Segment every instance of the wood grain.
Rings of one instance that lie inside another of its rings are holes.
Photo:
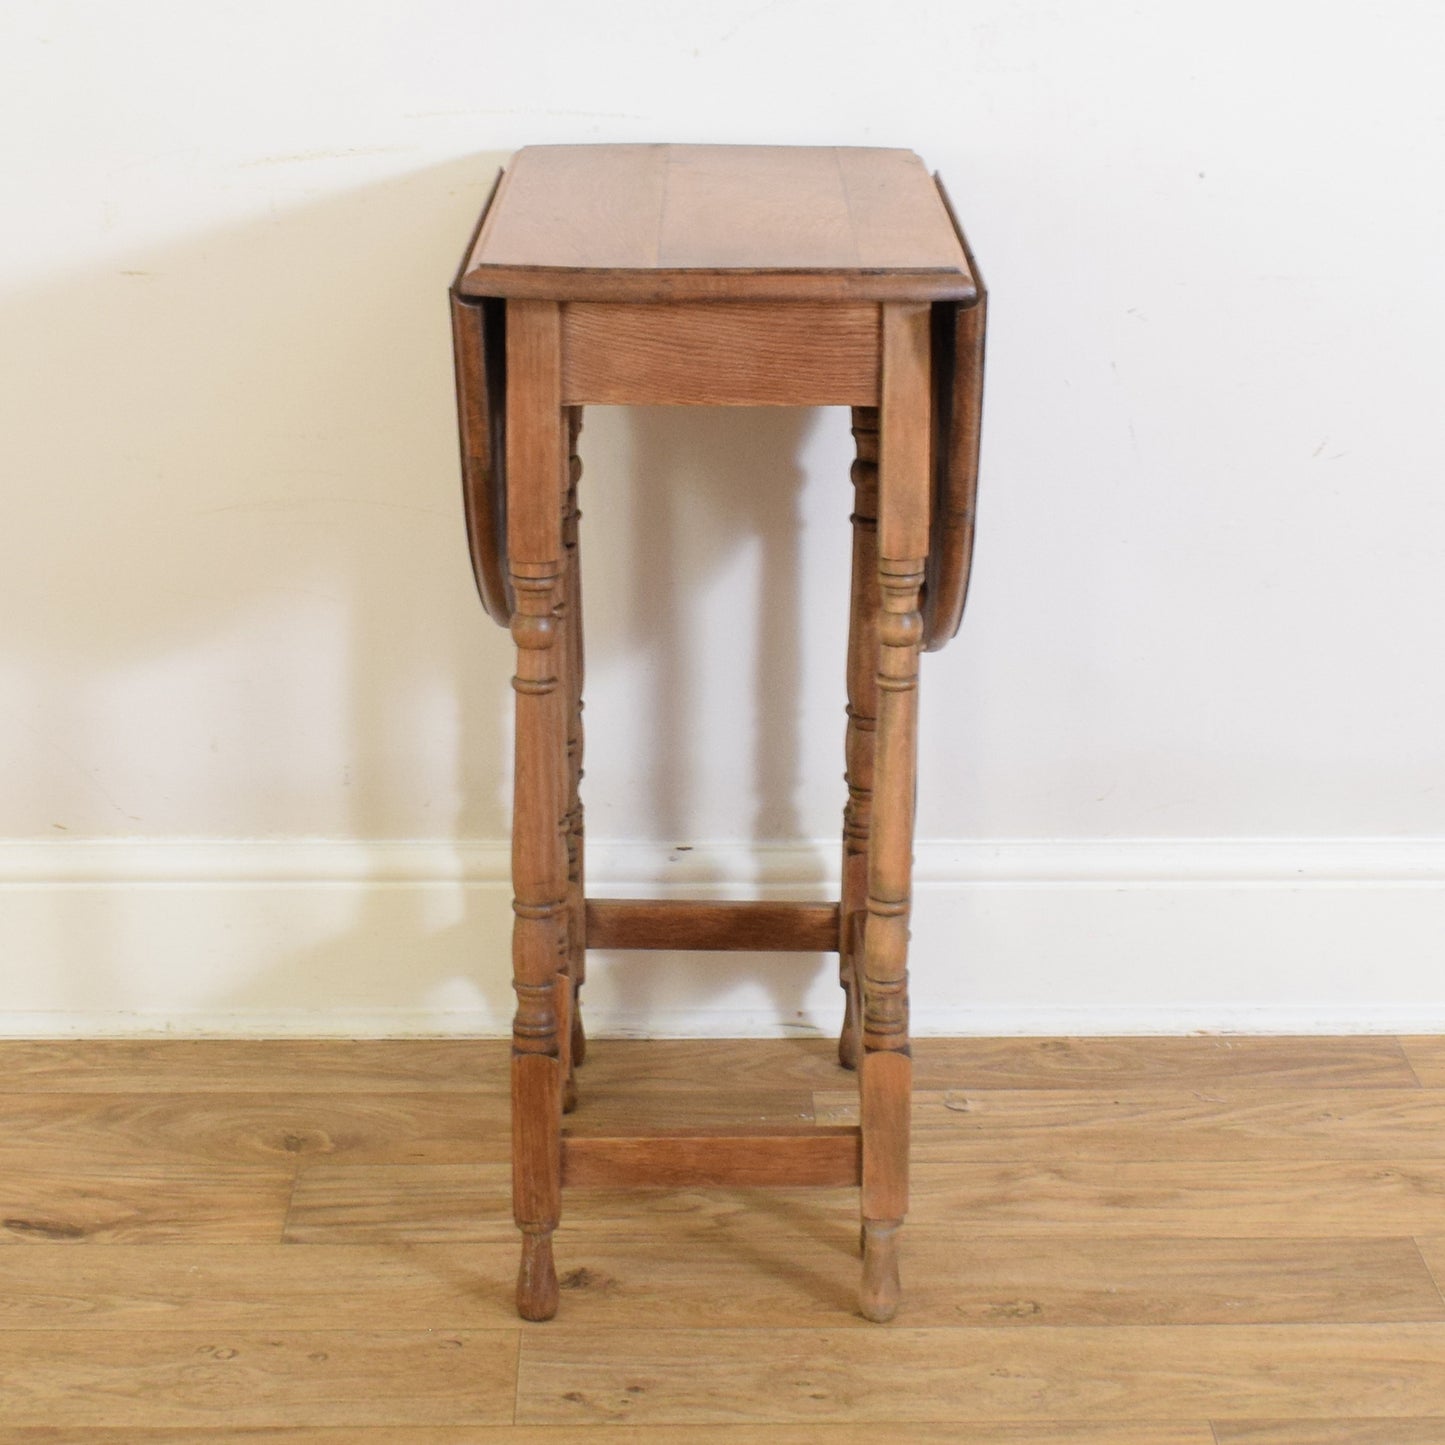
[[[511,1169],[505,1162],[472,1166],[316,1165],[299,1172],[285,1223],[285,1241],[295,1244],[481,1242],[516,1239],[511,1212]]]
[[[1441,1320],[1445,1313],[1430,1276],[1409,1240],[1120,1240],[1087,1236],[990,1237],[974,1244],[916,1230],[903,1243],[908,1289],[905,1322],[914,1327],[1244,1323],[1376,1323]],[[494,1327],[510,1323],[514,1247],[501,1230],[490,1244],[312,1244],[305,1246],[135,1246],[96,1253],[55,1247],[0,1252],[0,1328],[236,1327],[353,1328]],[[867,1327],[851,1310],[857,1274],[856,1241],[845,1226],[804,1249],[786,1216],[775,1231],[677,1230],[656,1210],[659,1227],[651,1240],[609,1238],[603,1231],[574,1232],[569,1219],[559,1235],[566,1320],[606,1327]]]
[[[0,1063],[7,1090],[94,1092],[107,1085],[119,1092],[440,1091],[504,1088],[510,1056],[506,1040],[419,1039],[415,1040],[182,1040],[0,1041]],[[1394,1037],[1267,1038],[1250,1036],[1192,1036],[1180,1038],[917,1038],[913,1045],[915,1084],[920,1090],[1207,1089],[1220,1085],[1281,1088],[1412,1089],[1420,1084]],[[633,1091],[714,1092],[720,1077],[743,1089],[844,1087],[850,1076],[839,1069],[832,1041],[816,1037],[760,1040],[599,1039],[589,1056],[588,1071],[596,1085]]]
[[[515,299],[507,305],[507,539],[513,607],[510,627],[516,648],[512,845],[514,1014],[511,1077],[514,1217],[523,1240],[516,1295],[521,1316],[532,1321],[551,1318],[558,1297],[550,1241],[560,1216],[560,1125],[570,1046],[570,984],[567,976],[569,891],[566,824],[570,786],[567,742],[569,698],[561,680],[568,658],[558,618],[565,609],[563,511],[568,484],[560,392],[560,318],[555,304]]]
[[[476,267],[515,267],[527,270],[542,266],[570,269],[585,265],[601,270],[657,266],[660,219],[667,184],[668,148],[662,144],[607,147],[605,157],[594,147],[524,147],[505,169],[498,195],[481,228],[469,260],[463,264],[459,287],[469,294],[509,295],[496,289],[476,293],[467,276]]]
[[[0,1251],[0,1330],[373,1330],[380,1325],[392,1330],[516,1328],[511,1292],[516,1263],[516,1247],[509,1231],[505,1239],[491,1244],[374,1245],[350,1243],[299,1248],[290,1245],[138,1244],[98,1250],[54,1246]]]
[[[1445,1445],[1445,1419],[1409,1419],[1393,1417],[1379,1420],[1343,1419],[1329,1421],[1219,1422],[1214,1426],[1217,1445]]]
[[[241,1093],[229,1101],[215,1093],[84,1094],[65,1093],[0,1096],[6,1129],[0,1131],[0,1167],[46,1170],[57,1175],[127,1167],[135,1158],[198,1169],[211,1165],[272,1164],[284,1171],[324,1160],[355,1163],[455,1163],[505,1161],[509,1156],[511,1128],[508,1099],[498,1088],[483,1092],[290,1094]],[[610,1087],[587,1099],[582,1116],[591,1128],[813,1122],[812,1093],[802,1089],[772,1089],[688,1095]]]
[[[140,1163],[102,1173],[71,1171],[62,1174],[13,1169],[0,1172],[0,1245],[277,1242],[280,1238],[293,1181],[292,1171],[267,1168],[158,1166]]]
[[[1094,1325],[1378,1323],[1441,1320],[1445,1312],[1431,1278],[1409,1240],[1119,1240],[1086,1236],[991,1238],[974,1244],[914,1231],[903,1244],[908,1290],[905,1321],[912,1327]],[[130,1246],[92,1251],[56,1246],[0,1251],[0,1329],[356,1329],[493,1328],[511,1325],[515,1244],[502,1231],[493,1243]],[[784,1226],[775,1234],[660,1230],[652,1241],[561,1234],[561,1288],[568,1322],[600,1327],[868,1327],[852,1310],[858,1260],[844,1229],[804,1250]]]
[[[860,1179],[860,1136],[857,1127],[817,1128],[800,1124],[790,1128],[745,1132],[720,1129],[708,1132],[648,1131],[630,1135],[563,1135],[563,1185],[596,1187],[727,1188],[856,1186]]]
[[[1326,1239],[1425,1236],[1438,1227],[1445,1195],[1445,1165],[1438,1161],[1243,1161],[1223,1170],[1216,1163],[1188,1161],[1088,1163],[916,1164],[911,1172],[910,1229],[975,1236],[1068,1234],[1101,1231],[1124,1237]],[[495,1239],[495,1166],[356,1166],[317,1164],[301,1172],[288,1223],[287,1238],[336,1241],[354,1230],[358,1239]],[[701,1190],[660,1196],[649,1206],[645,1191],[589,1192],[586,1204],[568,1212],[568,1231],[622,1238],[648,1237],[666,1229],[730,1230],[846,1238],[854,1207],[841,1193],[801,1190],[776,1209],[765,1207],[765,1195]]]
[[[941,179],[937,186],[977,284],[977,297],[972,304],[934,308],[935,455],[934,460],[935,492],[928,574],[924,602],[924,649],[932,651],[942,648],[958,631],[967,597],[974,541],[981,440],[988,293]]]
[[[451,295],[454,362],[463,486],[463,504],[474,579],[485,612],[503,626],[510,617],[511,599],[507,583],[504,538],[505,514],[504,502],[505,468],[497,443],[501,435],[498,419],[504,402],[501,358],[503,330],[502,302],[495,300],[465,300]]]
[[[878,483],[878,409],[854,407],[851,418],[856,453],[849,472],[854,490],[846,673],[847,721],[844,744],[846,799],[843,813],[839,934],[840,982],[845,994],[844,1016],[839,1035],[838,1060],[847,1069],[857,1069],[862,1056],[861,955],[867,907],[868,850],[871,833],[878,698],[878,629],[880,609],[877,533]]]
[[[571,1445],[594,1437],[567,1426],[443,1427],[369,1427],[238,1430],[193,1427],[184,1431],[146,1430],[145,1445],[230,1445],[234,1442],[266,1441],[266,1445]],[[889,1429],[889,1445],[1215,1445],[1208,1425],[1154,1421],[1142,1423],[1025,1423],[971,1419],[939,1425],[908,1425]],[[834,1424],[825,1427],[708,1425],[698,1426],[628,1426],[628,1443],[634,1445],[879,1445],[878,1427]],[[134,1432],[89,1426],[77,1431],[53,1427],[11,1430],[0,1429],[0,1445],[135,1445]],[[1434,1445],[1435,1437],[1420,1436],[1417,1445]],[[1416,1445],[1416,1436],[1405,1436],[1403,1445]]]
[[[1284,1417],[1389,1416],[1445,1410],[1445,1323],[1385,1326],[1118,1328],[1041,1327],[1025,1331],[984,1327],[955,1331],[898,1328],[869,1332],[841,1330],[585,1331],[563,1327],[527,1334],[522,1343],[518,1395],[518,1422],[586,1425],[734,1421],[921,1423],[946,1419],[964,1398],[981,1418],[1224,1419],[1257,1414],[1263,1400]]]
[[[565,683],[567,794],[563,823],[567,869],[567,972],[570,981],[569,1030],[564,1041],[569,1069],[564,1086],[564,1110],[576,1105],[576,1068],[586,1060],[586,1037],[579,996],[586,977],[585,842],[585,811],[581,794],[585,748],[584,705],[585,658],[580,529],[579,487],[583,475],[579,446],[584,414],[582,408],[573,406],[566,409],[567,465],[562,534],[564,553],[563,672]]]
[[[705,1094],[671,1094],[658,1091],[629,1091],[611,1088],[589,1091],[569,1123],[572,1132],[609,1133],[654,1129],[709,1128],[814,1124],[812,1097],[807,1091],[782,1089],[728,1091]]]
[[[907,1323],[1135,1325],[1365,1323],[1445,1321],[1445,1309],[1411,1239],[1224,1239],[1156,1237],[1118,1238],[1105,1234],[983,1238],[967,1242],[914,1229],[904,1250],[910,1279]]]
[[[491,1241],[512,1237],[509,1216],[509,1173],[503,1165],[359,1166],[316,1164],[299,1174],[286,1225],[286,1240],[294,1243]],[[812,1240],[849,1252],[856,1263],[858,1232],[856,1199],[837,1189],[592,1189],[570,1201],[563,1227],[570,1239],[676,1240],[679,1248],[701,1235],[746,1239],[785,1236],[792,1240]]]
[[[0,1040],[0,1074],[7,1092],[359,1092],[366,1093],[489,1089],[506,1085],[510,1043],[501,1039],[422,1038],[383,1040],[211,1040],[175,1039]],[[1271,1037],[1240,1036],[1040,1038],[919,1038],[914,1041],[915,1084],[921,1089],[1167,1089],[1249,1084],[1270,1087],[1410,1089],[1421,1086],[1405,1050],[1428,1072],[1437,1053],[1424,1038],[1401,1041],[1393,1036]],[[848,1079],[838,1068],[832,1041],[821,1038],[599,1041],[588,1067],[600,1081],[642,1089],[714,1091],[720,1077],[747,1088],[838,1086]],[[1431,1087],[1445,1089],[1445,1049],[1441,1045]]]
[[[930,175],[912,152],[877,148],[663,145],[530,146],[515,154],[458,285],[462,295],[640,302],[699,300],[971,300],[976,293],[964,254]]]
[[[1417,1237],[1415,1241],[1441,1295],[1445,1300],[1445,1234],[1440,1235],[1425,1235]]]
[[[6,1381],[6,1425],[241,1425],[497,1423],[511,1418],[517,1331],[396,1331],[380,1328],[367,1331],[0,1331],[0,1379]]]
[[[153,1165],[274,1164],[288,1170],[301,1160],[324,1156],[358,1162],[457,1162],[506,1157],[508,1131],[493,1102],[456,1091],[436,1093],[263,1093],[256,1091],[229,1098],[213,1093],[58,1093],[0,1094],[0,1168],[50,1168],[62,1173],[122,1167],[141,1157]]]
[[[421,1038],[369,1040],[304,1039],[122,1039],[0,1040],[0,1078],[9,1094],[21,1091],[134,1094],[144,1092],[183,1093],[383,1093],[493,1090],[506,1087],[509,1064],[509,1041],[501,1039]]]
[[[1371,1237],[1429,1233],[1445,1208],[1445,1164],[1437,1160],[1321,1161],[1239,1161],[1225,1169],[1211,1161],[1126,1162],[919,1165],[914,1171],[913,1216],[918,1221],[987,1233],[1052,1232],[1101,1229],[1117,1234],[1232,1237]]]
[[[1272,1037],[1240,1035],[1178,1037],[997,1038],[920,1040],[915,1053],[915,1086],[922,1088],[1124,1088],[1205,1087],[1213,1084],[1250,1082],[1270,1086],[1411,1088],[1420,1084],[1398,1040],[1392,1036]]]
[[[1399,1040],[1405,1056],[1420,1083],[1428,1087],[1445,1088],[1445,1037],[1412,1037]]]
[[[959,1090],[914,1092],[913,1152],[916,1160],[1022,1161],[1040,1157],[1043,1142],[1069,1160],[1132,1158],[1136,1160],[1427,1159],[1445,1158],[1445,1090],[1233,1088],[1222,1085],[1200,1090]],[[815,1114],[819,1123],[855,1123],[859,1105],[853,1091],[814,1091]]]
[[[876,405],[879,385],[879,313],[875,304],[713,302],[640,305],[578,302],[563,306],[563,401],[568,404],[785,406]]]
[[[838,905],[777,901],[655,900],[592,900],[587,902],[587,934],[590,948],[605,949],[833,952],[838,942]]]
[[[832,1042],[821,1038],[761,1040],[646,1040],[600,1039],[589,1050],[587,1069],[590,1089],[600,1091],[622,1088],[634,1093],[696,1094],[717,1092],[719,1080],[727,1079],[729,1090],[842,1088],[850,1085],[850,1075],[840,1068]]]
[[[881,1330],[853,1313],[858,1225],[852,1193],[827,1189],[590,1189],[573,1194],[556,1240],[562,1321],[527,1331],[520,1373],[511,1291],[516,1248],[505,1154],[505,1045],[300,1043],[10,1044],[0,1192],[0,1266],[0,1442],[274,1440],[422,1445],[586,1439],[594,1426],[660,1445],[900,1440],[942,1445],[1445,1445],[1445,1167],[1433,1138],[1440,1086],[1418,1087],[1395,1040],[1095,1040],[921,1041],[920,1069],[943,1081],[915,1109],[912,1221],[899,1244],[907,1290],[896,1324]],[[597,1042],[576,1129],[626,1130],[809,1112],[815,1089],[825,1117],[848,1118],[830,1039],[762,1042]],[[473,1120],[492,1159],[452,1158]],[[414,1126],[419,1147],[451,1162],[407,1162],[403,1135]],[[275,1151],[286,1128],[304,1147]]]

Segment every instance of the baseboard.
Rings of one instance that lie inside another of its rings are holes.
[[[921,841],[917,848],[912,986],[916,1034],[1445,1031],[1440,959],[1445,930],[1445,839],[1085,840]],[[510,1024],[508,847],[500,842],[120,841],[0,842],[0,1035],[24,1037],[154,1035],[332,1036],[503,1035]],[[586,991],[589,1025],[600,1036],[755,1036],[833,1033],[840,1010],[834,959],[817,955],[594,955]],[[589,882],[595,894],[830,897],[836,887],[836,844],[802,846],[597,844],[589,846]]]

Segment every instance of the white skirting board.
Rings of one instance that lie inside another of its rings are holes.
[[[1445,839],[1081,840],[920,841],[916,853],[911,983],[915,1034],[1445,1031]],[[509,851],[503,842],[121,841],[0,843],[0,1036],[184,1035],[361,1037],[506,1034],[511,1016]],[[600,1036],[779,1036],[834,1033],[842,1004],[832,955],[592,954],[584,998],[589,1031]],[[836,897],[837,846],[831,841],[806,846],[591,844],[588,883],[595,896]]]

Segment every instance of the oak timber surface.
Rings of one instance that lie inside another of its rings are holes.
[[[921,1090],[1206,1088],[1223,1083],[1263,1087],[1445,1088],[1445,1039],[1361,1035],[1328,1037],[1231,1036],[1028,1038],[919,1038],[914,1041],[915,1087]],[[0,1040],[0,1074],[7,1092],[384,1092],[453,1090],[506,1095],[510,1044],[503,1039],[418,1038],[374,1040],[200,1040],[188,1039]],[[788,1039],[606,1040],[587,1066],[594,1091],[715,1093],[719,1077],[739,1088],[838,1088],[836,1045],[822,1038]]]
[[[730,1415],[786,1422],[933,1422],[952,1417],[963,1399],[981,1419],[1036,1415],[1087,1419],[1238,1418],[1256,1413],[1260,1397],[1286,1416],[1426,1414],[1445,1410],[1445,1323],[1389,1326],[1193,1326],[1183,1329],[1042,1327],[1027,1331],[1006,1328],[767,1331],[585,1331],[564,1325],[522,1337],[517,1423],[596,1425],[621,1423],[705,1423]]]
[[[459,282],[463,294],[569,300],[649,301],[782,299],[973,300],[976,291],[963,250],[934,183],[918,157],[910,151],[877,148],[667,145],[529,146],[515,154]]]
[[[1028,1329],[1040,1325],[1389,1323],[1438,1319],[1443,1308],[1429,1271],[1411,1239],[1232,1240],[1118,1239],[1082,1234],[1036,1239],[994,1236],[971,1243],[929,1232],[909,1242],[910,1324],[934,1328],[976,1324]],[[157,1244],[96,1251],[61,1247],[0,1250],[0,1329],[366,1329],[509,1328],[515,1323],[509,1289],[516,1263],[512,1240],[489,1243],[316,1243],[300,1248],[266,1245]],[[609,1329],[639,1325],[674,1328],[869,1328],[851,1309],[857,1259],[841,1229],[822,1249],[804,1253],[795,1234],[753,1235],[744,1251],[735,1232],[682,1235],[662,1224],[654,1241],[563,1236],[565,1262],[561,1282],[569,1322]]]
[[[654,1445],[1228,1445],[1445,1445],[1445,1078],[1433,1039],[1192,1039],[920,1040],[914,1203],[902,1256],[907,1295],[896,1325],[877,1327],[847,1312],[857,1277],[857,1201],[849,1190],[595,1189],[570,1196],[556,1240],[566,1320],[518,1328],[510,1295],[515,1256],[506,1142],[506,1044],[495,1041],[0,1043],[0,1445],[263,1441],[314,1445],[452,1445],[629,1440]],[[578,1132],[846,1120],[851,1105],[829,1041],[596,1041],[582,1072]]]
[[[571,1427],[523,1426],[454,1429],[442,1427],[247,1430],[207,1429],[145,1431],[143,1445],[238,1445],[262,1440],[268,1445],[575,1445],[579,1439],[615,1442],[621,1432],[577,1431]],[[958,1421],[940,1424],[894,1426],[886,1434],[887,1445],[1217,1445],[1207,1424],[1182,1425],[1160,1421],[1127,1424],[1090,1422],[1038,1423]],[[666,1426],[628,1425],[625,1445],[880,1445],[879,1427],[832,1424],[824,1427],[736,1425]],[[41,1428],[7,1431],[0,1427],[0,1445],[122,1445],[137,1445],[135,1431],[87,1427],[77,1430]],[[1438,1445],[1445,1437],[1410,1434],[1397,1442],[1370,1435],[1369,1445]],[[1291,1438],[1287,1445],[1312,1445],[1303,1437]],[[1335,1445],[1346,1437],[1330,1436],[1327,1445]]]
[[[1225,1161],[1300,1159],[1342,1160],[1356,1158],[1445,1159],[1445,1089],[1383,1089],[1283,1090],[1247,1085],[1209,1088],[1111,1091],[968,1089],[914,1092],[913,1158],[947,1161],[1036,1160],[1041,1139],[1048,1137],[1061,1159],[1161,1159],[1178,1155],[1186,1140],[1189,1158]],[[813,1091],[814,1115],[822,1125],[857,1123],[857,1095],[838,1091]]]

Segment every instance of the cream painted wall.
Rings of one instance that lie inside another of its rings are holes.
[[[0,1026],[7,1030],[504,1028],[509,648],[476,605],[461,538],[444,287],[494,166],[525,142],[653,139],[911,145],[948,177],[993,293],[985,465],[975,586],[961,639],[924,665],[918,1021],[926,1027],[1445,1026],[1438,962],[1445,925],[1445,501],[1438,447],[1445,325],[1445,18],[1429,3],[929,3],[617,4],[347,3],[91,6],[29,0],[0,19],[0,118],[9,224],[0,233],[0,391],[4,414],[0,680]],[[739,888],[748,874],[826,891],[839,809],[848,439],[842,412],[594,411],[584,434],[589,612],[589,823],[622,862],[598,886],[672,886],[671,844],[692,844]],[[737,995],[682,960],[657,1026],[681,1032],[833,1027],[832,965],[803,959],[780,989],[745,978]],[[653,959],[593,988],[602,1024],[645,1031]]]

